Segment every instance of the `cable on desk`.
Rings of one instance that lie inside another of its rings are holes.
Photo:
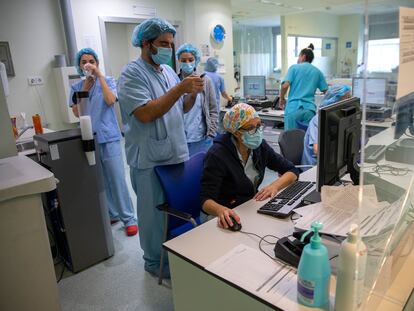
[[[240,231],[240,232],[248,235],[252,235],[257,237],[262,240],[259,241],[264,241],[269,244],[275,244],[277,243],[270,242],[265,239],[267,237],[272,237],[278,240],[280,239],[279,237],[269,234],[262,237],[256,234],[257,233],[248,232],[241,230]]]
[[[293,224],[294,222],[295,221],[301,218],[301,216],[295,213],[293,213],[290,215],[290,219]],[[297,218],[293,218],[293,217],[295,214],[299,216]]]
[[[404,176],[408,174],[410,172],[412,172],[412,170],[406,167],[404,168],[395,167],[391,165],[387,164],[377,164],[374,166],[368,168],[372,169],[372,173],[375,173],[379,175],[377,176],[381,176],[381,174],[387,175],[400,176]]]
[[[66,266],[64,262],[63,262],[62,266],[62,270],[60,274],[59,279],[57,281],[58,284],[62,279]]]
[[[339,254],[337,254],[333,256],[328,260],[330,261],[335,258],[339,256]]]

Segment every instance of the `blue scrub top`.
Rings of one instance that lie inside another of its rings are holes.
[[[304,147],[301,164],[304,165],[316,165],[317,163],[317,158],[313,151],[313,145],[318,143],[318,115],[315,115],[311,120],[308,127],[304,137]]]
[[[89,91],[89,96],[86,113],[90,115],[92,124],[92,128],[96,135],[99,144],[121,140],[121,135],[115,112],[114,105],[109,105],[105,103],[100,82],[97,78],[94,84]],[[69,106],[73,107],[72,97],[74,92],[81,91],[84,83],[84,81],[82,80],[75,83],[71,86],[71,91],[69,99]],[[111,77],[105,77],[105,80],[109,88],[115,96],[117,96],[115,80]]]
[[[287,104],[285,110],[285,115],[292,113],[300,109],[310,110],[316,113],[316,108],[314,100],[316,89],[323,91],[327,90],[328,86],[322,73],[318,68],[307,62],[303,62],[303,63],[292,65],[289,69],[282,83],[289,80],[290,87]]]
[[[141,122],[132,114],[136,109],[146,104],[150,101],[160,97],[180,82],[176,73],[167,65],[161,65],[161,71],[157,71],[153,66],[146,62],[141,57],[125,66],[118,81],[118,97],[121,109],[123,119],[123,123],[127,125],[125,128],[125,146],[127,162],[130,166],[139,169],[147,169],[159,165],[177,164],[186,161],[189,157],[187,144],[184,129],[183,97],[181,97],[166,114],[152,122],[146,123]]]
[[[218,114],[220,111],[220,99],[221,93],[225,91],[224,79],[221,75],[216,72],[213,72],[205,71],[206,75],[212,80],[214,87],[216,98]]]
[[[184,115],[185,133],[186,133],[187,143],[198,142],[202,140],[206,137],[206,123],[204,113],[202,108],[204,101],[204,93],[199,93],[196,98],[194,105],[191,110]]]

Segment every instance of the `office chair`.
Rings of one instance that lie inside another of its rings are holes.
[[[298,127],[298,129],[300,129],[306,132],[307,129],[309,124],[305,122],[296,120],[296,123]]]
[[[155,167],[155,171],[158,177],[165,194],[166,199],[165,203],[157,206],[158,209],[164,212],[165,221],[164,224],[164,242],[190,230],[200,224],[200,213],[201,209],[200,194],[200,182],[203,169],[203,164],[205,153],[201,152],[194,155],[187,161],[179,164],[160,166]],[[162,247],[160,259],[160,267],[158,284],[162,284],[162,278],[164,259],[164,250]]]
[[[303,171],[304,168],[311,168],[313,165],[301,165],[302,156],[304,148],[304,141],[305,131],[298,129],[293,129],[282,132],[279,136],[278,144],[280,148],[281,154],[295,165],[295,167],[299,168]]]

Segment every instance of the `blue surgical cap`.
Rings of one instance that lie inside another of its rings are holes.
[[[216,72],[218,68],[219,64],[219,63],[218,59],[214,57],[211,57],[207,59],[205,67],[205,71],[212,72]]]
[[[201,56],[200,52],[196,47],[189,43],[185,43],[179,47],[176,53],[177,58],[179,59],[181,54],[184,53],[190,53],[194,56],[195,60],[195,66],[197,66],[199,64]]]
[[[158,18],[152,18],[146,20],[137,26],[136,26],[134,30],[131,38],[131,42],[134,47],[142,47],[142,40],[150,40],[155,39],[164,33],[168,32],[173,34],[175,37],[176,30],[170,23],[165,20]]]
[[[94,56],[95,59],[98,63],[98,57],[96,53],[93,49],[89,48],[84,48],[80,50],[79,50],[76,55],[76,65],[77,71],[80,75],[84,75],[80,67],[80,62],[82,55],[86,54]]]
[[[337,102],[344,96],[351,91],[351,88],[347,85],[335,84],[337,85],[332,85],[328,90],[323,99],[320,105],[320,107],[324,107]]]

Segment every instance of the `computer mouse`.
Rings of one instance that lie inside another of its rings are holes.
[[[268,112],[270,111],[266,109],[264,109],[260,111],[264,112]]]
[[[240,231],[242,227],[242,225],[238,223],[237,222],[234,218],[235,217],[230,216],[231,219],[233,223],[233,226],[230,226],[228,223],[229,227],[228,229],[232,231]]]

